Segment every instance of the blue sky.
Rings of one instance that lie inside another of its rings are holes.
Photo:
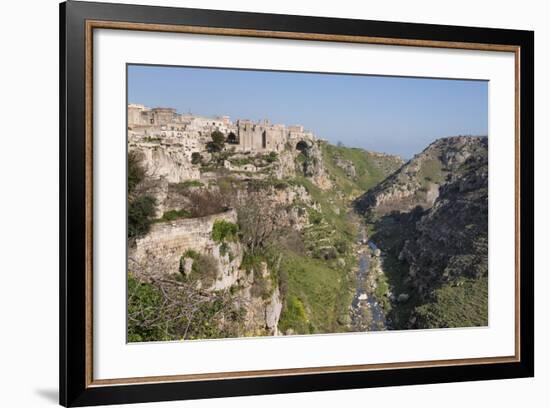
[[[190,112],[204,116],[228,115],[233,119],[270,119],[273,123],[302,124],[318,136],[334,143],[341,142],[348,146],[399,155],[408,159],[423,149],[436,138],[465,134],[488,135],[488,81],[451,80],[335,74],[327,74],[220,69],[129,65],[128,70],[128,103],[140,103],[151,107],[160,106],[176,108],[179,113]]]

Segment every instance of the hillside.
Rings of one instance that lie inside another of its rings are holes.
[[[397,157],[332,144],[308,138],[296,144],[288,144],[278,152],[241,152],[222,142],[213,150],[211,145],[188,160],[179,144],[168,140],[138,137],[129,140],[129,284],[132,289],[129,299],[129,327],[132,341],[165,340],[287,334],[342,332],[350,330],[349,311],[355,280],[356,259],[354,250],[359,228],[351,210],[353,199],[397,170],[403,162]],[[175,299],[176,306],[167,307]]]
[[[438,196],[440,186],[448,181],[450,176],[460,177],[463,163],[471,157],[487,155],[487,138],[482,137],[459,136],[438,139],[406,163],[396,172],[375,187],[369,190],[356,201],[356,208],[361,212],[374,217],[386,215],[394,211],[401,212],[407,212],[418,206],[424,209],[431,208]]]
[[[488,162],[487,137],[454,137],[437,140],[384,181],[356,200],[356,206],[370,223],[371,237],[384,252],[383,265],[388,291],[381,296],[391,298],[387,312],[391,319],[393,328],[423,328],[480,326],[487,325],[487,257],[488,235],[487,227],[488,213]]]

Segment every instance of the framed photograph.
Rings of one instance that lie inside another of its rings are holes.
[[[60,5],[60,129],[60,404],[78,406],[525,377],[534,376],[533,263],[534,181],[534,32],[524,31],[68,1]]]

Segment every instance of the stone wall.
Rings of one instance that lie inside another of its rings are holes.
[[[179,269],[180,258],[188,250],[192,250],[202,254],[212,255],[218,262],[219,275],[217,280],[214,284],[215,289],[221,289],[231,286],[238,278],[238,268],[242,260],[242,251],[239,243],[231,243],[230,247],[232,254],[232,260],[226,255],[222,256],[219,249],[220,245],[212,240],[211,234],[214,223],[218,220],[223,220],[236,223],[237,215],[233,209],[223,213],[192,219],[181,219],[173,221],[154,224],[147,235],[138,239],[129,249],[129,268],[143,278],[160,277],[168,273],[176,273]]]

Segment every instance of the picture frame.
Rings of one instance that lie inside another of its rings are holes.
[[[534,376],[534,58],[534,33],[529,31],[283,15],[69,1],[60,4],[60,383],[60,405],[81,406],[315,391],[527,377]],[[94,375],[94,353],[98,353],[98,345],[94,343],[94,302],[98,301],[94,286],[94,200],[94,169],[100,164],[94,154],[94,53],[94,32],[102,29],[127,32],[185,34],[229,38],[247,38],[329,43],[335,46],[343,44],[366,44],[387,47],[404,47],[414,52],[421,49],[470,50],[513,54],[515,67],[514,134],[515,216],[514,291],[514,354],[502,356],[406,361],[385,363],[329,365],[241,371],[224,371],[181,375],[127,376],[123,378],[96,379]]]

